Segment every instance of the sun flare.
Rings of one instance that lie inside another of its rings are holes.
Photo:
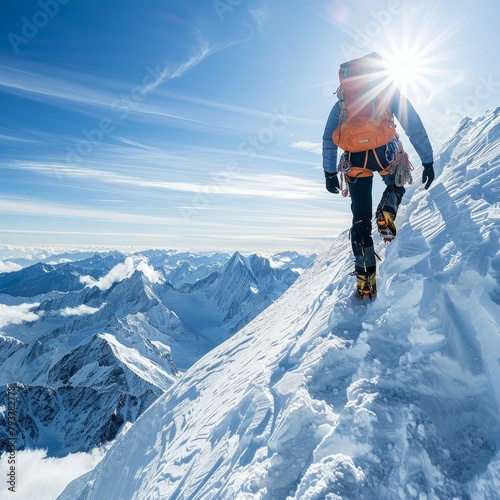
[[[410,87],[418,83],[421,79],[425,64],[423,57],[417,51],[401,50],[388,55],[385,59],[385,63],[389,78],[404,92]]]

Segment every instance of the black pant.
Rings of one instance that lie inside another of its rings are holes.
[[[355,272],[372,274],[376,269],[376,262],[372,236],[372,194],[373,176],[369,177],[360,177],[349,181],[349,187],[351,198],[351,209],[353,216],[351,232],[351,243],[353,252],[355,259]],[[399,205],[405,192],[405,188],[396,186],[394,176],[388,174],[382,177],[387,186],[383,194],[377,209],[377,213],[382,210],[390,212],[395,220]]]

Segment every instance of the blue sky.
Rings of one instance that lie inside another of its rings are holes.
[[[167,1],[27,0],[3,3],[0,24],[0,167],[3,173],[0,188],[0,244],[29,246],[49,244],[167,247],[181,249],[299,250],[318,251],[350,224],[349,200],[325,192],[319,146],[326,119],[334,102],[339,63],[375,50],[387,57],[398,55],[414,62],[409,79],[400,84],[420,114],[436,151],[461,117],[478,115],[499,103],[500,88],[498,4],[492,1],[362,1],[316,0],[285,2],[262,0]],[[416,166],[420,164],[408,142],[404,141]],[[375,197],[381,193],[381,180],[376,180]]]

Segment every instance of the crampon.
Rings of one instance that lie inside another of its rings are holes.
[[[380,211],[377,215],[377,225],[378,231],[380,235],[384,242],[392,242],[396,235],[396,228],[394,222],[393,217],[391,213],[386,211]]]
[[[356,286],[357,294],[358,298],[362,301],[366,297],[372,300],[375,298],[377,292],[376,285],[376,277],[375,273],[369,275],[357,273],[355,271],[354,275],[356,275]]]

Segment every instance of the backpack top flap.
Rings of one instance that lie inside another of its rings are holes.
[[[368,55],[340,64],[339,75],[340,86],[338,94],[339,99],[342,101],[347,113],[346,120],[358,115],[380,118],[387,117],[387,110],[392,93],[388,91],[391,84],[387,77],[387,73],[384,66],[381,56],[374,52]]]

